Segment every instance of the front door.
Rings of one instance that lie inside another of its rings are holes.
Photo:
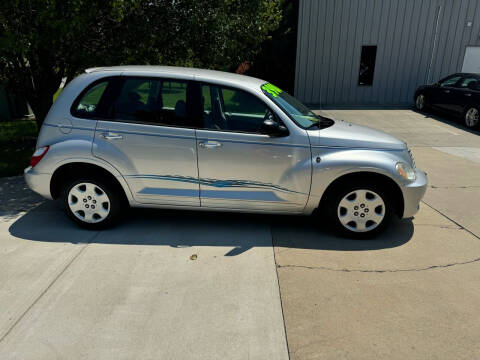
[[[190,82],[185,81],[166,79],[134,77],[123,77],[117,87],[117,93],[112,101],[108,112],[110,119],[98,121],[93,146],[93,154],[105,160],[118,169],[127,182],[135,200],[141,203],[173,205],[200,206],[195,130],[194,131],[188,104],[187,91]]]
[[[432,95],[429,100],[432,105],[440,109],[450,111],[454,111],[453,98],[455,95],[455,87],[462,77],[459,75],[452,75],[440,81],[438,87],[432,89]]]
[[[278,211],[302,211],[306,204],[309,195],[311,175],[311,160],[310,145],[307,136],[293,139],[291,135],[280,137],[270,137],[259,132],[265,117],[273,113],[257,96],[238,89],[202,84],[204,123],[204,129],[197,131],[197,143],[201,207]]]

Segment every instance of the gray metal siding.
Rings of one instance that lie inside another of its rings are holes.
[[[480,46],[480,0],[300,0],[295,87],[295,95],[303,102],[314,105],[390,105],[411,103],[414,90],[418,85],[436,81],[449,74],[461,71],[466,46]],[[358,77],[361,49],[362,45],[377,45],[377,51],[373,86],[358,86]],[[468,20],[473,23],[471,27],[466,26]]]

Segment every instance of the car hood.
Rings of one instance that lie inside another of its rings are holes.
[[[310,136],[312,140],[312,145],[334,147],[363,148],[398,150],[402,150],[406,148],[406,143],[399,139],[386,133],[365,126],[353,124],[342,120],[334,120],[334,124],[332,126],[318,130],[308,130]]]

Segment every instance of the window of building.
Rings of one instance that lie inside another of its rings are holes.
[[[371,86],[373,83],[374,74],[376,58],[377,46],[362,46],[360,65],[359,74],[358,85],[365,86]]]

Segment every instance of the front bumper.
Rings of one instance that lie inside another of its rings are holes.
[[[36,172],[35,169],[30,166],[24,170],[24,177],[26,182],[30,189],[44,197],[48,199],[52,199],[50,191],[50,186],[51,174],[45,174]]]
[[[414,216],[418,212],[419,208],[419,204],[424,195],[426,191],[428,182],[426,173],[420,170],[415,169],[416,180],[408,184],[402,186],[402,190],[404,199],[404,209],[403,218],[408,218]]]

